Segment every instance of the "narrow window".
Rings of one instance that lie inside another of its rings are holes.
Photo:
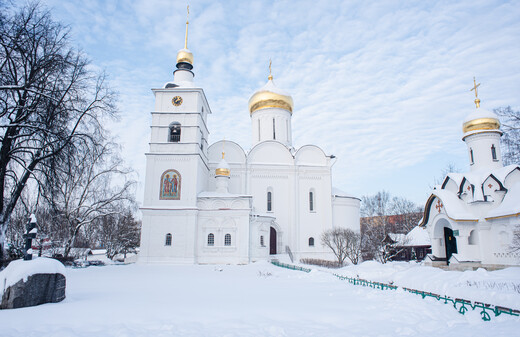
[[[261,131],[260,124],[260,119],[258,119],[258,141],[260,141],[260,129]]]
[[[270,192],[267,192],[267,211],[272,211],[272,192],[268,191]]]
[[[260,236],[260,243],[261,247],[262,247],[266,246],[264,244],[264,236]]]
[[[470,147],[470,163],[473,164],[474,164],[474,160],[473,151]]]
[[[172,122],[169,126],[169,142],[180,142],[181,132],[181,124],[177,122]]]
[[[309,209],[311,212],[314,211],[314,192],[310,191],[309,194]]]
[[[208,246],[214,246],[214,235],[215,234],[211,233],[208,235],[208,239],[207,242]]]
[[[313,247],[314,245],[314,239],[315,238],[311,237],[308,239],[308,243],[310,247]]]
[[[227,246],[231,246],[231,234],[226,234],[225,236],[224,245]]]
[[[494,145],[494,143],[491,147],[492,158],[495,162],[497,160],[496,149]]]
[[[172,244],[172,236],[169,232],[168,234],[166,234],[165,242],[165,246],[171,246]]]
[[[273,117],[273,140],[276,140],[275,125],[275,120]]]

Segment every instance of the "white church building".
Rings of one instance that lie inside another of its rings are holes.
[[[451,173],[446,176],[441,185],[435,187],[426,203],[423,218],[420,225],[426,228],[431,239],[432,253],[426,260],[429,264],[440,266],[449,264],[451,268],[459,269],[482,267],[491,269],[520,264],[520,253],[512,251],[511,246],[514,230],[520,226],[520,166],[516,165],[503,166],[500,147],[500,138],[502,134],[498,117],[492,112],[480,108],[480,100],[475,96],[476,109],[467,116],[463,123],[463,140],[467,146],[467,152],[470,165],[470,173]],[[475,82],[474,90],[476,95],[478,86]]]
[[[220,141],[208,146],[207,116],[212,112],[203,90],[194,83],[193,56],[186,46],[177,53],[177,63],[173,81],[158,89],[153,89],[156,104],[152,114],[150,149],[146,156],[145,194],[142,208],[142,233],[139,261],[145,263],[243,264],[290,252],[296,258],[331,258],[331,252],[319,242],[322,233],[334,227],[344,227],[359,231],[359,214],[360,200],[331,187],[331,168],[334,158],[315,145],[308,145],[297,148],[293,147],[291,122],[293,111],[292,97],[275,86],[271,74],[266,85],[251,96],[248,109],[251,119],[252,148],[248,151],[232,141]]]

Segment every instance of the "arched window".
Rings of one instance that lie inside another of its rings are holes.
[[[492,144],[491,149],[492,158],[495,162],[497,160],[496,149],[494,145],[495,144]]]
[[[316,211],[315,210],[315,197],[314,192],[312,189],[309,193],[309,210],[312,212]]]
[[[276,136],[275,125],[275,120],[273,117],[273,140],[276,140]]]
[[[169,232],[167,235],[166,233],[165,242],[165,246],[171,246],[172,244],[172,236]]]
[[[169,142],[180,142],[181,132],[181,124],[177,122],[172,122],[169,126]]]
[[[225,235],[224,244],[226,246],[231,246],[231,234],[227,234]]]
[[[311,236],[308,240],[308,245],[311,247],[315,246],[314,245],[314,238],[312,237]]]
[[[207,242],[208,246],[214,246],[214,235],[215,234],[211,233],[208,235],[208,239]]]
[[[472,230],[468,238],[468,244],[471,245],[477,245],[479,242],[478,236],[478,232],[476,230]]]
[[[264,236],[260,236],[260,243],[261,247],[264,247],[265,245],[264,240]]]
[[[474,158],[473,151],[470,147],[470,164],[474,164]]]
[[[269,191],[267,193],[267,210],[268,212],[272,211],[272,193],[273,192]]]

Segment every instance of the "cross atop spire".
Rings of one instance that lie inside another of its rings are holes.
[[[475,95],[476,99],[475,100],[476,108],[479,108],[480,106],[480,99],[478,97],[478,92],[477,88],[480,86],[480,82],[478,85],[476,82],[475,76],[474,78],[474,87],[469,91],[475,91]]]
[[[273,79],[271,65],[272,67],[272,62],[270,58],[269,63],[269,73],[268,80],[272,80]]]
[[[188,31],[189,20],[188,22],[189,15],[189,4],[187,7],[187,16],[186,25],[185,42],[184,49],[187,49]]]

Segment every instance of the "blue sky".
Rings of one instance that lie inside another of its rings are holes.
[[[247,103],[254,91],[264,85],[267,79],[269,58],[273,59],[273,73],[276,85],[291,94],[295,103],[293,118],[293,144],[297,147],[314,143],[338,158],[333,168],[335,186],[359,197],[385,190],[423,204],[435,179],[450,162],[464,172],[468,169],[466,147],[461,138],[462,119],[473,109],[473,75],[481,83],[479,95],[485,110],[508,105],[520,110],[520,1],[308,1],[190,1],[190,29],[188,46],[194,55],[195,82],[204,89],[213,112],[209,118],[210,144],[224,138],[237,142],[247,150],[251,145],[251,129]],[[187,1],[145,0],[98,1],[84,0],[45,0],[56,19],[70,25],[74,42],[88,54],[94,67],[107,71],[113,87],[120,93],[121,120],[110,127],[121,143],[126,161],[139,175],[138,200],[142,200],[145,160],[144,152],[148,151],[150,115],[155,100],[150,89],[161,87],[172,78],[177,50],[183,47]]]

